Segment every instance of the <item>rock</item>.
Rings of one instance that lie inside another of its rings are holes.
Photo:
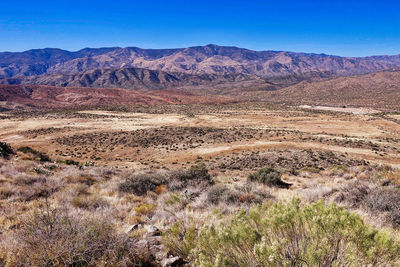
[[[152,227],[151,225],[148,229],[148,236],[159,236],[161,235],[161,231],[156,227],[152,225]]]
[[[125,232],[127,234],[132,232],[133,231],[138,229],[139,228],[139,224],[135,224],[130,226],[129,226]]]
[[[166,267],[171,267],[184,266],[186,263],[183,259],[177,256],[175,257],[167,258],[161,261],[161,266]]]

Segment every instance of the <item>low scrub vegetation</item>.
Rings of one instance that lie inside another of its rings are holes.
[[[129,248],[129,240],[126,236],[118,234],[115,230],[112,224],[100,218],[88,218],[69,215],[61,210],[51,208],[47,206],[45,210],[38,211],[26,217],[22,222],[21,228],[15,233],[14,240],[14,244],[10,244],[7,259],[8,266],[85,266],[106,265],[110,266],[122,263],[133,266],[139,258],[137,254]]]
[[[25,146],[17,148],[19,149],[16,150],[25,154],[28,154],[32,156],[32,159],[41,161],[42,162],[50,162],[51,160],[49,156],[44,153],[41,152],[31,148],[32,147]]]
[[[361,208],[374,215],[380,215],[385,218],[386,221],[396,227],[400,226],[400,191],[397,187],[389,186],[384,187],[370,186],[367,183],[351,183],[345,186],[343,186],[336,196],[335,200],[338,202],[343,202],[353,208]]]
[[[165,242],[171,253],[178,255],[199,266],[342,266],[346,265],[357,266],[385,266],[399,264],[400,243],[392,238],[385,232],[375,230],[367,226],[360,217],[334,205],[327,206],[321,202],[310,205],[302,205],[297,199],[287,204],[275,203],[254,206],[248,211],[237,211],[228,221],[210,224],[206,221],[200,229],[178,222],[165,233]]]
[[[4,142],[0,142],[0,157],[7,159],[12,155],[15,154],[15,153],[12,148],[8,144]]]
[[[265,168],[261,169],[256,172],[249,175],[249,181],[262,183],[267,185],[269,186],[283,188],[288,188],[292,185],[283,181],[282,181],[280,172],[272,168]]]
[[[201,187],[212,185],[214,183],[205,165],[200,163],[199,165],[195,165],[188,169],[184,169],[173,171],[169,173],[143,174],[138,174],[127,178],[124,182],[119,185],[119,190],[122,192],[126,192],[141,196],[150,191],[155,192],[158,194],[162,191],[166,191],[168,188],[174,191],[181,190],[190,186]]]
[[[207,201],[211,204],[215,205],[220,203],[224,203],[230,205],[236,205],[256,203],[260,204],[265,201],[273,199],[273,198],[269,192],[264,190],[259,190],[254,186],[247,184],[243,186],[238,186],[233,188],[223,184],[219,184],[211,187],[207,192]]]
[[[122,183],[121,183],[119,187],[120,191],[125,192],[131,193],[137,195],[144,195],[149,191],[154,191],[157,187],[166,183],[167,182],[166,177],[163,176],[159,174],[138,174],[140,175],[135,175],[126,179],[127,180]]]

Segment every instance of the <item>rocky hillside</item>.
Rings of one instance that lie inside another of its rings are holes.
[[[75,52],[70,52],[58,49],[44,49],[32,50],[20,53],[0,53],[0,78],[5,78],[49,74],[74,74],[96,69],[117,69],[134,67],[167,72],[176,72],[194,74],[239,74],[256,75],[260,77],[272,77],[292,75],[306,75],[310,73],[321,73],[335,75],[346,75],[363,74],[381,70],[396,69],[400,68],[400,56],[381,56],[361,58],[350,58],[317,54],[313,54],[273,51],[254,51],[246,49],[213,45],[176,49],[143,49],[134,47],[122,48],[111,48],[85,49]]]
[[[260,78],[248,75],[238,74],[201,74],[197,75],[182,73],[168,73],[163,71],[138,68],[124,68],[122,69],[97,69],[75,74],[59,74],[32,76],[13,78],[1,79],[0,84],[34,84],[67,87],[82,87],[105,88],[120,88],[140,90],[141,89],[162,89],[185,86],[212,85],[228,82],[237,82],[251,80],[260,80],[261,84],[263,82]]]
[[[382,72],[350,77],[339,77],[325,81],[311,82],[304,81],[292,86],[288,87],[272,92],[263,92],[250,96],[255,99],[262,99],[273,102],[292,104],[306,104],[329,105],[350,105],[370,107],[392,110],[400,110],[400,72],[396,71],[388,72]]]
[[[164,104],[183,104],[206,103],[232,103],[233,99],[214,96],[210,97],[198,96],[181,92],[166,90],[162,91],[154,90],[147,92],[142,92],[131,90],[112,88],[113,89],[95,88],[71,87],[60,87],[37,85],[0,85],[0,103],[12,103],[20,105],[24,108],[66,108],[80,106],[101,106],[128,105],[139,104],[143,105]]]

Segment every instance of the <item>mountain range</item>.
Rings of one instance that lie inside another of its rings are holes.
[[[0,82],[4,100],[12,98],[10,92],[26,85],[43,85],[48,87],[35,87],[34,91],[48,91],[64,92],[57,87],[84,88],[116,88],[140,91],[164,90],[199,95],[220,95],[249,100],[269,100],[277,102],[308,102],[325,102],[329,99],[338,104],[350,99],[355,103],[357,99],[364,99],[367,94],[369,102],[374,101],[374,94],[381,97],[379,101],[400,102],[398,82],[400,84],[400,55],[360,57],[344,57],[321,54],[287,52],[283,51],[256,51],[235,47],[211,45],[172,49],[143,49],[135,47],[86,48],[75,52],[51,48],[30,50],[23,52],[0,52]],[[84,94],[92,91],[80,89]],[[7,85],[16,85],[8,88]]]
[[[314,72],[323,73],[329,73],[333,75],[348,75],[363,74],[383,70],[400,68],[400,55],[365,57],[361,58],[332,56],[323,54],[313,54],[276,51],[254,51],[242,48],[211,45],[174,49],[143,49],[135,47],[120,48],[116,47],[110,48],[88,48],[75,52],[71,52],[59,49],[36,49],[23,52],[0,52],[0,78],[7,78],[49,74],[73,74],[98,69],[144,68],[145,69],[194,74],[237,74],[256,75],[263,78],[287,75],[303,75]]]

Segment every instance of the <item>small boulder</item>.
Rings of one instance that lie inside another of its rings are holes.
[[[161,261],[161,266],[166,267],[173,267],[184,266],[186,263],[183,259],[177,256],[175,257],[173,257],[167,258]]]

